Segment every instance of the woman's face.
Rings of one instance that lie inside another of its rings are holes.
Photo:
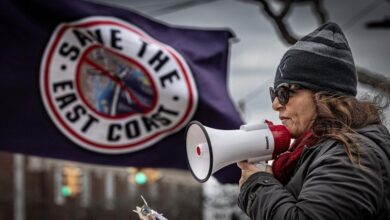
[[[316,116],[316,109],[313,98],[313,92],[309,90],[301,89],[290,92],[289,100],[286,105],[281,105],[277,97],[273,100],[272,107],[274,110],[279,112],[279,117],[283,124],[288,129],[291,134],[291,138],[297,138],[301,136],[304,132],[310,129],[314,120]]]

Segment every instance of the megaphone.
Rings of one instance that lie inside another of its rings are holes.
[[[196,121],[191,121],[186,128],[186,148],[188,165],[192,174],[197,181],[202,182],[207,181],[212,174],[226,166],[239,161],[248,160],[248,162],[253,163],[275,159],[277,155],[287,150],[290,144],[290,134],[286,127],[282,125],[274,125],[268,121],[258,124],[254,124],[242,125],[239,130],[221,130],[207,127]]]

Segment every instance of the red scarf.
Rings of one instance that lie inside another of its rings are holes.
[[[296,139],[287,151],[281,154],[273,161],[272,168],[274,177],[280,181],[283,185],[287,184],[293,175],[296,165],[305,146],[308,146],[314,143],[314,141],[311,130],[304,132],[299,138]]]

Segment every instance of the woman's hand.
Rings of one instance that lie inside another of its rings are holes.
[[[255,165],[247,162],[245,161],[240,161],[242,162],[237,162],[237,166],[241,169],[241,177],[239,181],[239,187],[241,188],[248,178],[255,173],[263,171],[263,172],[267,172],[272,174],[272,167],[268,165],[264,164],[261,165],[264,166],[262,169]]]

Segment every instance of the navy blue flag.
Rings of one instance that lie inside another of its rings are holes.
[[[210,127],[222,129],[238,129],[243,122],[231,101],[226,87],[229,44],[232,33],[227,30],[204,30],[175,27],[158,22],[128,10],[83,1],[69,0],[58,1],[46,0],[15,1],[0,1],[0,64],[1,68],[0,79],[1,120],[0,127],[0,150],[90,163],[125,166],[175,168],[187,169],[184,128],[189,121],[197,120]],[[216,176],[221,182],[237,182],[239,177],[238,169],[233,165],[218,172]]]

